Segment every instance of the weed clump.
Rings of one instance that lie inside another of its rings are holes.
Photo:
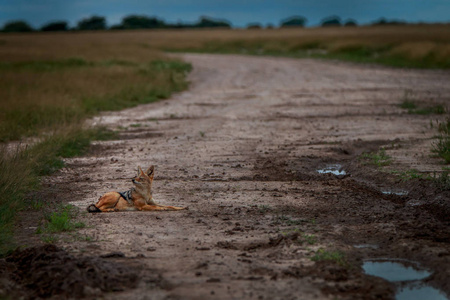
[[[364,153],[361,155],[361,159],[365,161],[364,163],[374,165],[378,167],[386,166],[391,165],[392,161],[391,157],[387,155],[385,149],[383,148],[378,151],[379,152]]]
[[[316,262],[323,261],[331,261],[336,263],[344,267],[348,265],[348,264],[343,253],[339,251],[330,251],[322,249],[319,249],[311,259],[311,260]]]
[[[434,143],[433,144],[432,148],[432,152],[436,153],[437,156],[443,158],[446,164],[450,164],[450,118],[446,118],[448,119],[444,122],[438,123],[438,127],[439,135],[436,142]]]
[[[60,208],[60,210],[52,213],[46,217],[46,222],[43,226],[38,228],[37,233],[52,233],[65,232],[72,231],[79,228],[84,228],[85,224],[81,222],[74,222],[73,219],[76,215],[76,209],[73,205],[68,205]]]

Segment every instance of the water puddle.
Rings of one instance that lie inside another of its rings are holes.
[[[358,245],[353,245],[354,248],[361,249],[378,249],[379,247],[379,245],[375,244],[356,244]]]
[[[326,167],[322,169],[318,169],[317,172],[321,174],[326,174],[330,173],[338,176],[341,175],[346,175],[346,171],[342,169],[342,165],[338,164],[329,164],[331,165],[327,165]]]
[[[385,190],[381,191],[381,192],[386,195],[391,195],[404,196],[408,195],[408,191],[402,190],[396,190],[398,191],[392,190]]]
[[[374,276],[380,277],[396,284],[396,300],[417,300],[421,299],[440,300],[448,300],[445,294],[438,290],[426,284],[421,281],[433,274],[429,271],[420,267],[418,263],[406,260],[396,259],[380,259],[378,260],[368,260],[363,263],[363,269],[365,273]]]
[[[411,206],[419,206],[424,204],[424,201],[416,200],[411,200],[407,202],[406,205]]]
[[[396,294],[396,300],[420,300],[424,299],[431,300],[448,300],[445,294],[438,290],[428,285],[424,284],[414,285],[415,284],[410,284],[406,286],[399,289]]]
[[[376,260],[372,261],[365,261],[363,264],[363,268],[365,273],[371,275],[383,278],[387,280],[392,282],[409,281],[421,280],[426,278],[432,274],[429,271],[408,266],[404,265],[401,261],[381,261]]]

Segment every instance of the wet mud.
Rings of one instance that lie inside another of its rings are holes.
[[[46,245],[38,247],[33,247],[22,250],[17,250],[5,259],[0,260],[3,285],[2,295],[14,299],[23,298],[27,299],[46,298],[78,298],[99,296],[105,292],[122,291],[136,287],[139,280],[139,269],[133,268],[117,261],[110,261],[97,257],[76,257],[53,245]]]

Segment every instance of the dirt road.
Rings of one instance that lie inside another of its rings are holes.
[[[132,266],[139,278],[136,288],[103,295],[108,299],[386,299],[394,297],[394,285],[379,278],[365,275],[361,267],[363,260],[371,258],[394,258],[416,262],[433,273],[426,281],[431,286],[450,294],[449,193],[435,188],[432,182],[424,180],[402,181],[390,172],[417,169],[419,174],[443,170],[440,160],[429,156],[435,129],[430,129],[430,121],[444,117],[435,115],[412,115],[397,106],[406,98],[425,103],[450,103],[450,73],[441,71],[406,70],[333,62],[262,57],[207,55],[188,54],[182,57],[193,64],[195,70],[190,74],[191,88],[169,100],[103,115],[92,122],[122,129],[120,140],[96,143],[88,156],[68,161],[68,167],[46,181],[56,189],[55,197],[84,209],[106,191],[129,189],[137,166],[155,165],[154,198],[162,204],[190,207],[188,211],[152,213],[142,212],[83,214],[79,218],[89,226],[79,231],[78,236],[87,236],[89,241],[77,238],[61,239],[57,244],[73,255],[97,256],[119,251],[111,260]],[[359,158],[363,152],[377,151],[383,146],[393,162],[380,169]],[[340,175],[320,174],[317,170],[336,166]]]

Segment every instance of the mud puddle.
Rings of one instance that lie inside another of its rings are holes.
[[[428,270],[421,268],[418,263],[406,260],[392,259],[380,259],[376,260],[370,260],[364,261],[362,267],[365,273],[369,275],[380,277],[394,283],[396,286],[395,300],[416,300],[425,299],[448,300],[444,293],[425,283],[423,281],[433,274]]]
[[[323,168],[315,170],[320,174],[332,174],[338,176],[343,176],[347,174],[348,173],[344,170],[342,165],[340,164],[331,164],[327,165]]]
[[[445,294],[439,290],[426,284],[422,283],[417,284],[415,283],[411,283],[403,287],[398,288],[395,298],[397,300],[422,300],[424,299],[429,300],[448,300]]]
[[[362,267],[366,274],[374,276],[381,277],[389,281],[394,282],[406,281],[421,280],[427,278],[432,274],[428,270],[420,269],[417,267],[417,263],[406,261],[390,259],[384,259],[382,260],[369,260],[364,262]],[[410,264],[406,267],[405,263]],[[413,265],[416,265],[414,268]]]
[[[381,192],[386,195],[393,195],[400,196],[404,196],[408,195],[408,191],[404,190],[382,190]]]

